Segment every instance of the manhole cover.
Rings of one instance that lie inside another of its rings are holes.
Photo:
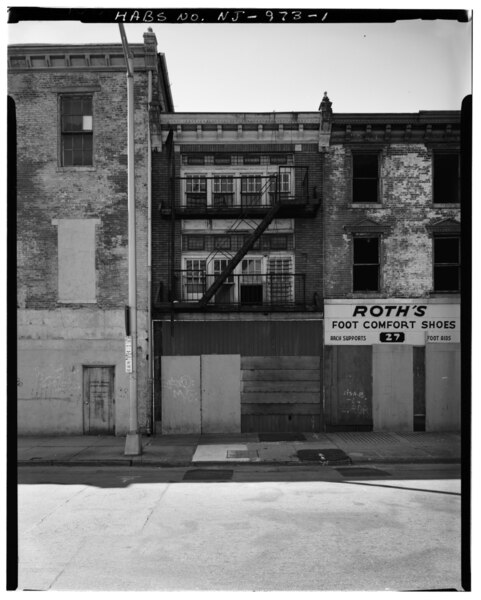
[[[187,471],[186,471],[183,477],[183,481],[223,481],[230,480],[233,475],[233,470],[210,470],[196,469]]]
[[[298,450],[297,453],[298,458],[302,461],[310,461],[319,462],[323,464],[351,464],[351,459],[345,452],[339,449],[306,449]]]
[[[303,433],[259,433],[258,436],[260,442],[265,442],[288,441],[305,441],[306,439]]]
[[[388,472],[375,468],[351,467],[349,468],[340,468],[336,469],[343,477],[348,478],[370,477],[391,476]]]

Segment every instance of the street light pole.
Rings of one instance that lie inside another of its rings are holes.
[[[128,43],[123,24],[119,23],[120,32],[127,69],[127,134],[128,162],[127,166],[128,172],[128,298],[129,302],[128,319],[128,327],[126,341],[126,365],[129,376],[129,390],[130,394],[129,415],[129,432],[127,432],[124,455],[136,456],[142,453],[141,437],[138,431],[137,396],[137,310],[136,285],[137,281],[136,272],[136,224],[135,201],[135,150],[134,145],[135,141],[134,134],[134,72],[133,57],[128,47]]]

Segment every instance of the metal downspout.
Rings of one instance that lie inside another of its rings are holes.
[[[149,385],[151,397],[151,414],[150,433],[155,434],[154,379],[154,352],[153,334],[154,332],[152,320],[152,153],[150,119],[150,110],[152,99],[152,70],[148,70],[148,111],[147,134],[147,187],[148,209],[148,224],[147,228],[148,238],[147,268],[148,312],[148,317],[149,339],[148,345],[149,357]]]

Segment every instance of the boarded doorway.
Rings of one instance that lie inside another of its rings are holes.
[[[83,412],[84,434],[88,435],[99,434],[113,434],[115,427],[113,406],[115,401],[114,396],[114,373],[115,367],[107,366],[85,366],[83,373]]]

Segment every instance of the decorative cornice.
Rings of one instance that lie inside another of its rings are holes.
[[[350,234],[369,234],[373,233],[378,234],[388,234],[392,229],[390,225],[381,224],[371,219],[365,218],[353,224],[344,226],[345,231]]]
[[[13,45],[8,47],[8,72],[40,71],[74,71],[79,70],[102,71],[125,71],[125,60],[121,44],[57,45],[27,45]],[[128,44],[134,55],[134,70],[147,70],[156,69],[156,61],[152,60],[151,54],[143,44]]]
[[[445,219],[426,226],[426,230],[431,234],[461,234],[461,223],[453,219]]]

